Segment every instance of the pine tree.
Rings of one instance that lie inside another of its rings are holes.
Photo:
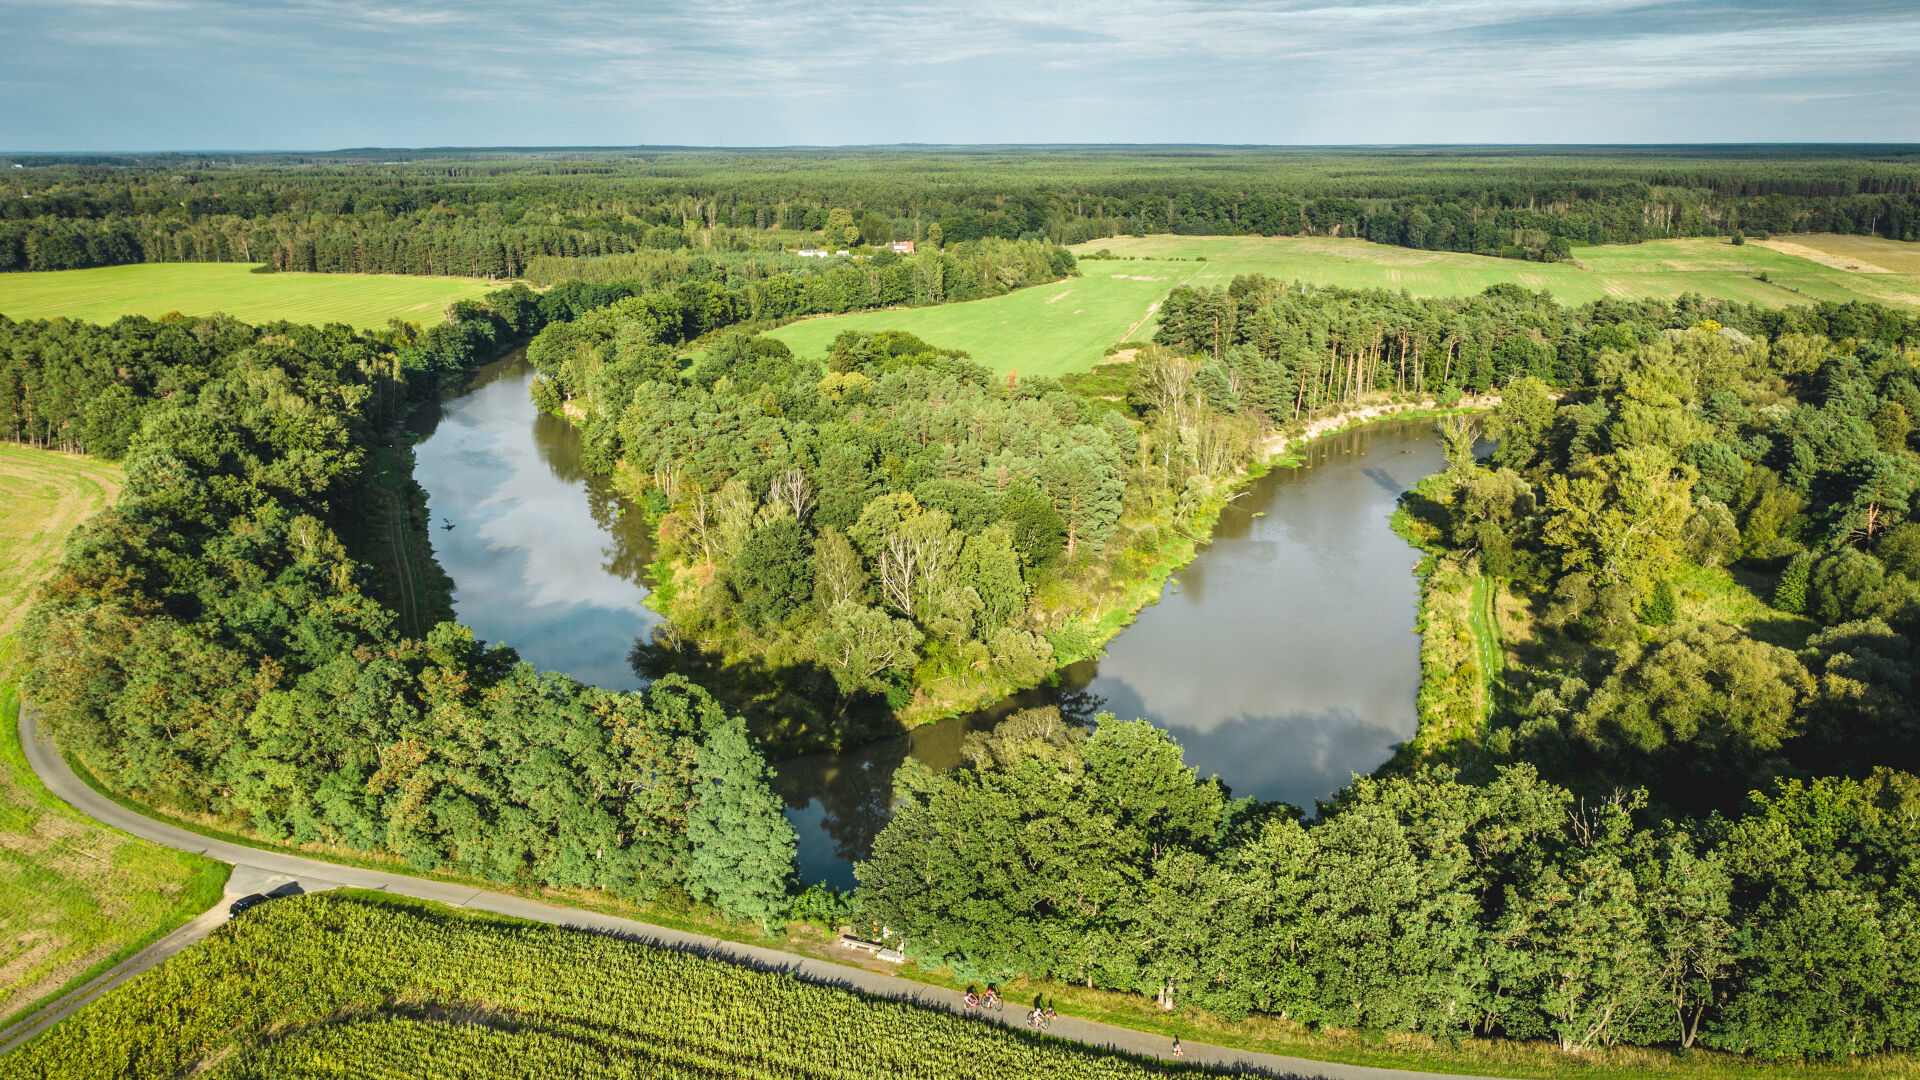
[[[712,729],[696,752],[694,788],[699,801],[688,823],[687,834],[691,848],[690,887],[696,898],[710,900],[730,919],[753,919],[769,930],[783,908],[788,878],[796,856],[797,834],[783,815],[781,802],[768,785],[771,773],[757,749],[750,744],[743,720],[731,715]]]

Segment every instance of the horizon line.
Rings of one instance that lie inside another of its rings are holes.
[[[225,149],[220,148],[0,150],[0,158],[313,156],[321,157],[386,153],[413,154],[513,154],[687,152],[721,153],[853,151],[1114,150],[1188,150],[1271,151],[1572,150],[1795,149],[1903,151],[1920,152],[1920,142],[1798,141],[1575,142],[1299,143],[1115,142],[929,142],[735,145],[719,144],[644,144],[369,146],[310,149],[283,148]]]

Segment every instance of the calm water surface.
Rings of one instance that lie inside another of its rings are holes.
[[[634,689],[646,684],[626,661],[633,642],[665,619],[642,603],[648,592],[643,570],[653,556],[641,513],[630,512],[603,482],[588,477],[580,467],[581,441],[567,422],[537,412],[527,393],[534,372],[519,352],[477,371],[468,393],[416,417],[415,428],[428,436],[415,446],[415,477],[428,494],[435,557],[455,583],[455,615],[485,640],[509,644],[536,667],[568,673],[585,682],[612,689]]]
[[[1387,521],[1401,492],[1445,464],[1430,421],[1383,422],[1312,443],[1305,468],[1274,470],[1224,512],[1212,542],[1108,648],[1104,658],[1067,669],[1059,686],[1027,692],[991,710],[848,751],[781,762],[776,783],[801,838],[800,867],[804,879],[852,886],[851,866],[885,823],[893,770],[909,755],[940,769],[957,763],[963,738],[1021,705],[1058,704],[1071,713],[1146,717],[1171,731],[1201,775],[1216,774],[1237,794],[1307,806],[1383,763],[1414,730],[1418,671],[1416,552],[1391,532]],[[531,662],[605,687],[644,685],[625,660],[634,641],[662,621],[642,604],[649,547],[638,513],[622,513],[620,500],[580,471],[578,435],[564,422],[537,414],[526,394],[532,371],[517,356],[480,371],[470,393],[447,404],[417,453],[416,477],[429,493],[436,555],[456,583],[455,610],[479,635],[513,645]]]

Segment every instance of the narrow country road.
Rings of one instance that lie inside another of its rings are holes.
[[[439,881],[346,866],[207,838],[141,815],[103,797],[79,779],[23,707],[18,724],[27,762],[50,791],[83,813],[132,835],[237,865],[230,891],[266,891],[275,883],[292,882],[305,892],[340,886],[379,890],[581,930],[608,934],[706,957],[959,1014],[966,1012],[959,992],[853,967],[620,918]],[[1184,1061],[1244,1073],[1332,1080],[1486,1080],[1481,1078],[1330,1063],[1186,1042]],[[21,1029],[5,1033],[0,1053],[17,1046],[99,995],[210,934],[226,917],[226,900],[217,907],[48,1009]],[[1169,1038],[1061,1015],[1049,1030],[1055,1037],[1144,1056],[1171,1059]],[[1024,1025],[1025,1009],[1009,1007],[1000,1021],[1016,1028]]]

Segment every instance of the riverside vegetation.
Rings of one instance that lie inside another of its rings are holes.
[[[1389,776],[1357,781],[1305,822],[1295,809],[1240,800],[1192,773],[1163,732],[1106,717],[1089,733],[1048,709],[1018,716],[969,747],[970,766],[937,776],[909,761],[898,775],[894,818],[857,871],[861,911],[897,932],[908,952],[982,979],[1021,973],[1193,1003],[1228,1017],[1256,1011],[1316,1026],[1551,1039],[1567,1050],[1635,1043],[1714,1047],[1762,1057],[1832,1058],[1913,1047],[1920,1038],[1920,958],[1911,929],[1920,917],[1920,730],[1911,634],[1920,623],[1912,409],[1920,403],[1916,325],[1889,312],[1804,310],[1751,335],[1710,319],[1665,329],[1639,311],[1606,327],[1625,338],[1558,376],[1550,365],[1570,350],[1541,347],[1531,371],[1495,375],[1504,397],[1488,425],[1500,442],[1490,463],[1474,460],[1469,426],[1449,424],[1451,469],[1420,485],[1401,526],[1442,552],[1448,576],[1429,576],[1421,738]],[[1530,599],[1538,633],[1487,698],[1471,583],[1483,571]],[[1213,386],[1224,387],[1232,318],[1180,320],[1173,302],[1165,333],[1216,364]],[[1770,584],[1774,606],[1736,601],[1726,565]],[[1384,337],[1361,320],[1351,338],[1364,358]],[[1334,366],[1333,381],[1354,381],[1358,360]],[[1544,376],[1579,387],[1557,399]],[[1506,338],[1543,347],[1552,333]]]
[[[1458,301],[1295,285],[1253,277],[1169,296],[1155,346],[1070,382],[994,380],[965,358],[899,334],[849,335],[819,360],[729,330],[755,318],[749,277],[709,260],[693,282],[502,290],[419,335],[201,320],[0,324],[13,438],[126,459],[127,489],[115,508],[81,531],[28,627],[28,689],[67,748],[112,786],[169,807],[243,822],[259,836],[372,850],[505,883],[589,888],[634,898],[692,896],[766,926],[809,906],[844,917],[844,900],[789,896],[792,841],[745,725],[690,681],[668,675],[642,694],[611,694],[535,671],[450,623],[407,631],[373,562],[357,481],[403,409],[510,338],[534,332],[542,404],[583,425],[604,469],[624,468],[670,544],[668,604],[711,615],[695,632],[807,655],[815,679],[745,703],[754,730],[781,742],[858,737],[849,706],[996,664],[995,637],[1031,647],[1036,672],[1120,624],[1129,594],[1190,548],[1272,431],[1361,403],[1499,389],[1501,452],[1548,455],[1508,461],[1511,478],[1455,458],[1483,500],[1439,491],[1411,509],[1442,543],[1539,579],[1565,637],[1610,674],[1527,698],[1537,711],[1462,739],[1443,764],[1353,785],[1307,823],[1294,808],[1241,801],[1184,768],[1176,745],[1144,723],[1104,720],[1090,730],[1035,712],[974,743],[970,766],[939,776],[905,767],[895,817],[862,867],[851,913],[889,926],[912,957],[960,974],[1065,979],[1229,1014],[1263,1013],[1318,1027],[1549,1039],[1571,1051],[1626,1043],[1715,1047],[1762,1057],[1842,1058],[1914,1045],[1914,783],[1871,748],[1912,754],[1899,547],[1914,488],[1905,439],[1916,324],[1890,309],[1854,304],[1769,311],[1699,300],[1565,306],[1510,286]],[[1811,640],[1798,696],[1711,694],[1721,655],[1790,677],[1786,661],[1721,630],[1632,652],[1640,628],[1688,601],[1656,554],[1673,530],[1725,540],[1724,518],[1692,500],[1699,477],[1726,474],[1754,488],[1723,507],[1757,560],[1788,558],[1786,603],[1893,621]],[[863,686],[836,678],[822,635],[838,618],[847,652],[911,641]],[[1063,476],[1048,460],[1070,454],[1085,467]],[[1727,441],[1743,470],[1700,442]],[[1700,785],[1696,756],[1725,779]],[[658,648],[697,660],[697,641]]]

